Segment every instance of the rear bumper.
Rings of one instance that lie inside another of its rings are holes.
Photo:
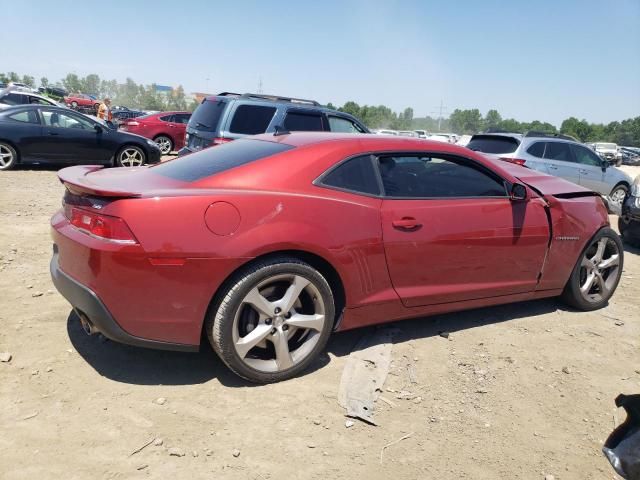
[[[108,338],[120,343],[141,347],[168,350],[195,352],[199,350],[199,345],[191,345],[165,342],[141,338],[130,334],[123,330],[97,295],[92,290],[78,282],[63,272],[59,267],[57,250],[54,245],[54,253],[50,263],[50,271],[53,283],[62,296],[71,304],[76,312],[86,317],[94,328]]]

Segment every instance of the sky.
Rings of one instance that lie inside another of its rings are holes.
[[[415,116],[438,116],[442,104],[444,117],[457,108],[497,109],[504,118],[548,121],[557,125],[570,116],[594,122],[610,122],[640,115],[640,0],[442,1],[345,0],[295,1],[119,0],[96,2],[1,0],[0,71],[46,77],[53,83],[71,72],[83,76],[92,73],[122,82],[128,77],[141,84],[183,85],[187,92],[257,92],[261,79],[263,92],[311,99],[340,106],[350,99],[360,104],[386,105],[398,112],[412,106]]]

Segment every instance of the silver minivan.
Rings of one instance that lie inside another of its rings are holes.
[[[593,150],[569,137],[562,135],[530,132],[524,135],[515,133],[486,133],[474,135],[466,146],[472,150],[482,152],[492,157],[526,166],[539,171],[563,178],[599,193],[608,199],[611,204],[620,208],[633,180],[628,175],[597,155]]]

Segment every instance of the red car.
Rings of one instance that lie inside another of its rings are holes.
[[[69,105],[74,108],[81,107],[93,107],[97,111],[101,101],[94,96],[85,94],[78,93],[76,94],[71,94],[63,99],[66,105]]]
[[[153,140],[159,145],[162,154],[165,155],[184,146],[185,133],[187,124],[191,116],[190,112],[163,112],[159,113],[147,115],[124,121],[118,129],[140,135]]]
[[[112,340],[140,346],[189,351],[198,350],[203,331],[222,360],[239,375],[256,383],[287,379],[305,369],[325,345],[332,332],[413,317],[560,295],[577,310],[593,310],[605,305],[617,287],[623,267],[623,249],[618,235],[609,228],[607,210],[599,195],[567,181],[512,164],[491,159],[459,146],[411,138],[323,133],[283,133],[243,139],[153,166],[133,169],[80,166],[63,169],[58,174],[66,189],[62,210],[52,217],[54,252],[50,267],[55,286],[71,303],[88,333],[99,331]]]

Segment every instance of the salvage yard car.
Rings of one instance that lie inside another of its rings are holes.
[[[615,208],[620,208],[632,182],[631,177],[621,170],[610,165],[608,161],[601,158],[592,150],[569,136],[531,131],[524,135],[517,133],[485,133],[474,135],[467,145],[468,149],[484,153],[498,159],[528,167],[552,175],[557,176],[594,191],[607,198]]]
[[[160,162],[160,151],[158,145],[154,142],[138,135],[118,131],[94,118],[75,112],[68,108],[39,105],[20,105],[0,111],[0,171],[12,169],[20,164],[34,163],[67,164],[99,164],[113,166],[138,166],[148,163]]]
[[[618,229],[624,241],[630,245],[640,248],[640,175],[634,180],[629,193],[622,205],[621,214],[618,221]]]
[[[123,121],[120,125],[120,130],[137,134],[145,137],[151,139],[158,144],[162,154],[166,155],[175,150],[182,148],[184,144],[184,139],[186,130],[186,126],[191,116],[190,112],[174,112],[168,111],[134,118]]]
[[[349,133],[369,133],[367,127],[354,117],[346,113],[333,110],[322,106],[317,101],[272,95],[254,94],[241,94],[225,92],[204,98],[193,114],[187,126],[184,148],[180,149],[178,154],[183,155],[209,147],[218,145],[251,135],[278,131],[327,131]]]
[[[66,188],[62,208],[51,220],[54,249],[50,270],[55,287],[72,305],[86,331],[132,345],[187,351],[198,350],[203,332],[225,364],[240,376],[253,382],[272,382],[290,378],[305,370],[324,347],[331,332],[408,318],[527,300],[560,296],[577,310],[593,310],[605,306],[618,285],[623,267],[623,249],[619,236],[610,228],[603,198],[578,185],[510,163],[498,161],[459,146],[404,137],[309,132],[289,134],[266,134],[233,142],[146,168],[106,170],[92,165],[63,168],[58,176]]]

